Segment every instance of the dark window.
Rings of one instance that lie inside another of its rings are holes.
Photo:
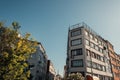
[[[72,46],[78,45],[82,44],[82,39],[80,38],[78,39],[72,40],[71,43]]]
[[[36,65],[29,65],[29,69],[31,69]]]
[[[92,56],[93,58],[97,58],[97,57],[96,53],[92,52]]]
[[[80,60],[72,60],[71,63],[71,67],[83,67],[83,59],[78,59]]]
[[[87,56],[91,56],[91,54],[90,50],[86,49],[86,52]]]
[[[82,52],[82,48],[79,49],[71,50],[71,55],[73,56],[82,55],[83,53]]]
[[[97,69],[102,71],[102,65],[98,64],[97,65]]]
[[[97,69],[95,68],[97,68],[97,63],[92,62],[94,63],[92,63],[93,68]]]
[[[71,32],[71,36],[73,37],[74,36],[80,35],[81,33],[81,29],[74,31]]]
[[[101,60],[101,59],[100,55],[97,55],[97,59],[100,60]]]

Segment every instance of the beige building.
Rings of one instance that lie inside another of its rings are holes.
[[[47,65],[47,80],[55,80],[56,73],[55,70],[53,63],[50,61],[52,60],[48,60]]]
[[[81,24],[78,24],[71,26],[68,32],[68,42],[67,51],[66,68],[67,74],[72,73],[74,73],[79,72],[83,74],[83,76],[91,75],[92,76],[96,76],[100,78],[100,80],[112,80],[112,74],[111,70],[110,61],[108,53],[107,45],[104,39],[90,28],[89,26],[84,23],[79,23]]]

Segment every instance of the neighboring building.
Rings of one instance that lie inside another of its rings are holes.
[[[46,80],[47,64],[47,56],[45,51],[41,43],[38,43],[38,46],[36,52],[33,54],[31,56],[28,61],[29,65],[29,70],[30,68],[31,75],[29,80]]]
[[[112,74],[111,70],[110,59],[108,54],[108,50],[106,40],[105,40],[99,35],[95,32],[89,27],[84,23],[80,23],[82,24],[78,24],[71,26],[68,32],[68,41],[67,52],[66,67],[66,71],[67,75],[71,73],[75,73],[80,72],[84,77],[88,75],[99,77],[100,80],[112,80],[113,75]]]
[[[55,80],[55,78],[56,74],[55,69],[52,62],[49,60],[47,62],[47,80]]]
[[[65,64],[64,69],[64,76],[63,76],[65,80],[67,77],[67,66]]]
[[[112,44],[108,41],[106,41],[108,46],[109,53],[111,65],[112,67],[112,71],[114,79],[115,80],[120,80],[120,55],[118,55],[118,54],[114,52],[114,48]]]

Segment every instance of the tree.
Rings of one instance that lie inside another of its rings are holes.
[[[30,76],[30,72],[29,70],[25,70],[28,66],[27,60],[30,56],[30,55],[36,51],[36,47],[37,43],[34,41],[30,41],[29,38],[30,34],[26,33],[25,35],[21,37],[22,36],[17,36],[19,35],[18,30],[16,30],[13,28],[5,27],[0,21],[0,80],[27,80]],[[15,27],[14,24],[13,27]]]
[[[67,80],[84,80],[84,78],[81,73],[72,73],[68,75]]]

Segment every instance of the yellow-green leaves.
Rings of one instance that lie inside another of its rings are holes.
[[[6,52],[2,52],[3,57],[6,58],[8,57],[8,53]]]
[[[84,78],[81,73],[72,73],[68,75],[67,79],[72,80],[84,80]]]
[[[0,80],[27,80],[28,78],[29,76],[30,78],[30,73],[29,69],[28,71],[24,70],[28,67],[28,63],[26,63],[26,62],[30,55],[36,51],[36,49],[37,43],[34,41],[32,41],[28,40],[30,35],[31,34],[26,33],[24,37],[18,36],[20,34],[16,31],[18,30],[11,29],[7,27],[4,27],[2,23],[0,23],[0,26],[3,26],[1,27],[0,28]],[[13,23],[13,25],[17,25],[19,24]]]

